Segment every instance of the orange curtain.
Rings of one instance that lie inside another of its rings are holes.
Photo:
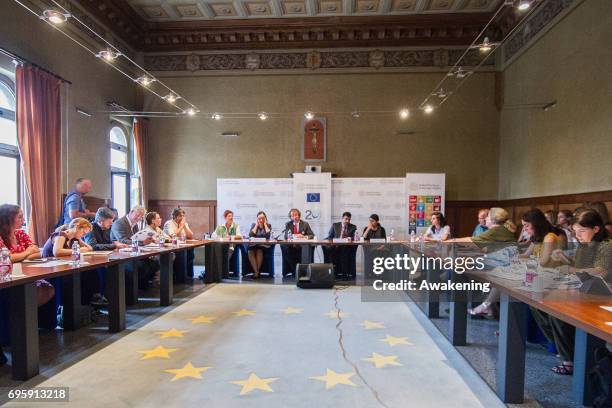
[[[44,244],[57,220],[61,210],[61,117],[60,80],[29,64],[18,65],[16,70],[17,122],[18,143],[21,155],[26,185],[31,201],[31,219],[29,225],[29,232],[34,242],[40,245]]]
[[[133,132],[134,134],[135,149],[139,167],[142,203],[146,208],[148,205],[148,201],[147,166],[147,158],[148,126],[149,124],[148,119],[139,118],[134,120]]]

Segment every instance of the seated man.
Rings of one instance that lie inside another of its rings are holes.
[[[336,246],[324,247],[325,263],[334,263],[336,278],[347,279],[354,279],[356,272],[356,246],[342,245]],[[332,240],[335,238],[347,238],[351,240],[355,237],[357,227],[350,222],[352,215],[349,211],[342,214],[342,221],[333,224],[328,233],[326,240]]]
[[[131,245],[132,243],[131,237],[140,230],[139,224],[144,217],[145,209],[141,206],[134,206],[128,214],[118,219],[112,224],[110,237],[112,241],[116,241],[124,244]],[[139,289],[145,289],[151,286],[155,275],[159,271],[160,265],[154,258],[148,258],[136,262],[138,272],[139,284]],[[154,239],[150,237],[145,240],[140,242],[141,245],[149,245]],[[132,266],[129,262],[125,268],[127,273],[131,271]]]
[[[92,229],[84,238],[85,242],[92,247],[93,251],[111,251],[127,247],[128,245],[117,241],[113,242],[110,237],[112,224],[115,216],[112,210],[106,207],[100,207],[96,213]],[[89,301],[92,305],[104,305],[108,304],[108,300],[104,296],[104,278],[105,268],[97,268],[97,269],[84,272],[81,274],[82,294],[82,303],[85,304]]]
[[[306,238],[310,239],[314,238],[314,234],[307,222],[301,220],[301,213],[297,208],[292,208],[289,213],[291,220],[285,224],[284,236],[286,240],[290,236],[294,238]],[[283,256],[283,272],[284,276],[295,275],[296,265],[301,262],[302,246],[300,245],[282,245],[281,249]],[[309,262],[312,262],[312,248],[310,251]]]
[[[164,233],[171,237],[176,237],[180,239],[194,239],[194,234],[187,223],[185,210],[178,208],[174,208],[171,215],[172,219],[167,221],[164,225]],[[189,249],[182,252],[176,253],[176,257],[173,264],[174,275],[178,283],[183,283],[182,271],[186,270],[188,277],[192,278],[194,273],[194,249]],[[182,256],[184,252],[185,256]]]

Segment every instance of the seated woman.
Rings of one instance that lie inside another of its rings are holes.
[[[44,245],[42,252],[42,257],[57,257],[70,256],[72,253],[72,246],[75,241],[79,244],[81,252],[90,252],[94,249],[83,241],[83,237],[93,230],[92,224],[87,220],[83,218],[75,218],[68,224],[67,228],[60,227],[59,230],[51,234],[51,235]]]
[[[376,239],[386,239],[386,232],[384,228],[380,225],[379,218],[378,214],[370,214],[369,221],[367,227],[363,231],[363,236],[364,240],[368,241],[373,238]]]
[[[24,217],[23,212],[19,206],[8,204],[0,205],[0,248],[8,248],[12,263],[21,262],[28,259],[33,259],[40,258],[40,250],[32,241],[27,233],[21,229],[24,223]],[[36,281],[37,291],[37,302],[38,306],[42,306],[54,297],[55,291],[52,285],[48,282],[44,280]],[[2,365],[7,361],[0,347],[0,365]]]
[[[171,237],[165,231],[161,229],[162,221],[162,217],[156,212],[152,211],[146,214],[145,219],[147,225],[145,229],[152,232],[156,234],[157,242],[159,242],[159,240],[163,240],[163,242],[167,242],[171,240]]]
[[[223,214],[225,222],[216,228],[213,234],[213,238],[221,237],[220,238],[226,237],[224,238],[242,239],[242,235],[238,224],[234,223],[233,218],[234,213],[230,210],[225,210]]]
[[[248,255],[249,261],[253,270],[253,279],[258,279],[263,262],[264,254],[264,250],[269,248],[269,245],[257,244],[259,245],[250,245],[248,248]],[[261,211],[257,214],[256,223],[252,224],[249,233],[249,237],[254,237],[270,239],[272,228],[268,222],[265,212]]]
[[[569,265],[568,273],[585,272],[592,275],[604,277],[608,284],[612,283],[612,244],[604,227],[604,223],[600,214],[593,210],[586,210],[579,213],[573,225],[574,232],[579,243],[574,257],[568,258],[561,249],[553,250],[551,258],[556,261]],[[573,362],[575,331],[574,327],[545,313],[538,311],[534,316],[540,328],[548,339],[554,343],[561,358],[561,364],[552,368],[552,371],[560,375],[573,375]]]
[[[424,235],[424,241],[447,241],[450,237],[450,227],[446,223],[445,218],[441,212],[433,212],[431,216],[431,225],[426,231]]]

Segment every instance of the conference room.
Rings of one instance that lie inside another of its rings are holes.
[[[56,406],[383,407],[612,407],[612,48],[612,3],[608,0],[5,0],[0,3],[0,221],[0,406]]]

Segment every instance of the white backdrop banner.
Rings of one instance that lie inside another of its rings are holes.
[[[407,212],[406,207],[405,178],[334,178],[332,182],[332,199],[333,207],[332,222],[339,222],[343,212],[348,211],[352,214],[352,223],[356,225],[360,234],[367,225],[369,216],[374,213],[379,215],[381,224],[389,235],[393,228],[396,240],[405,238]]]
[[[217,179],[217,225],[224,223],[223,212],[228,209],[234,211],[234,219],[239,225],[244,235],[248,234],[248,229],[256,219],[256,214],[263,210],[266,214],[275,234],[279,234],[283,229],[288,219],[288,212],[293,206],[293,180],[286,178],[256,178],[244,179]]]
[[[293,184],[293,205],[301,211],[301,218],[305,221],[309,223],[316,236],[320,239],[324,238],[331,225],[332,195],[331,178],[331,173],[294,173]]]
[[[406,180],[407,211],[408,223],[408,235],[413,231],[418,235],[423,234],[431,224],[431,213],[437,211],[445,213],[445,173],[406,173]]]

